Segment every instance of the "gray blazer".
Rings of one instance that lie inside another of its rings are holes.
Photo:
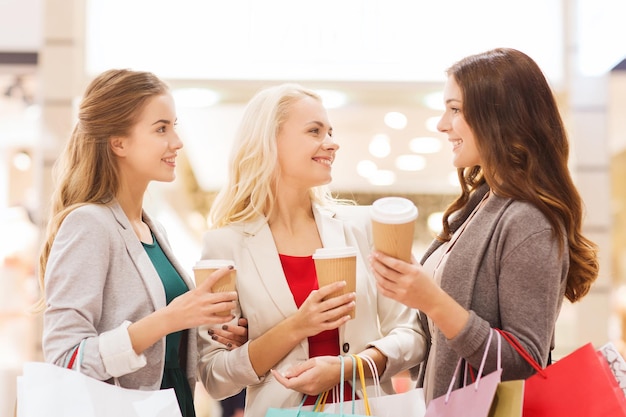
[[[470,318],[467,324],[454,339],[449,340],[436,331],[437,345],[436,363],[423,362],[421,377],[425,366],[434,366],[436,378],[433,389],[433,399],[446,393],[459,357],[465,358],[474,369],[478,370],[491,328],[501,328],[513,334],[540,364],[546,365],[549,352],[554,345],[553,337],[557,318],[563,301],[569,265],[566,236],[555,237],[547,218],[534,206],[526,202],[499,197],[492,194],[483,207],[479,210],[455,243],[442,272],[441,287],[462,306],[470,311]],[[512,347],[503,340],[502,353],[503,380],[523,379],[535,372]],[[495,371],[497,343],[492,342],[484,373]],[[435,241],[421,263],[440,243]],[[463,219],[458,217],[454,227],[458,227]],[[475,195],[473,203],[477,203],[482,195]],[[456,388],[461,386],[462,378],[458,378]],[[559,249],[559,243],[564,244],[562,253]],[[489,189],[483,186],[482,194]],[[473,210],[469,206],[465,214]]]
[[[393,392],[390,378],[399,372],[416,365],[424,359],[425,337],[414,311],[395,301],[379,295],[366,258],[371,249],[369,207],[341,206],[330,209],[316,207],[313,212],[324,247],[337,247],[354,246],[357,250],[357,284],[356,317],[339,328],[340,348],[341,354],[359,353],[369,346],[374,346],[388,357],[387,366],[381,378],[382,389],[388,393]],[[278,323],[296,312],[297,308],[285,277],[271,232],[265,220],[261,218],[255,221],[208,231],[204,237],[202,259],[233,259],[237,269],[237,289],[243,317],[248,319],[250,340],[255,339]],[[269,373],[260,378],[254,372],[247,353],[248,343],[230,352],[222,345],[211,340],[202,330],[198,339],[201,353],[199,375],[213,398],[220,399],[234,394],[247,387],[246,417],[263,417],[269,407],[296,407],[303,395],[285,388]],[[305,339],[274,367],[280,372],[308,359],[308,341]]]
[[[79,343],[85,339],[81,371],[94,378],[111,382],[112,377],[119,377],[120,386],[136,389],[159,389],[163,373],[165,354],[165,337],[138,356],[133,352],[126,326],[166,306],[165,292],[157,272],[119,204],[114,201],[108,204],[88,204],[74,210],[63,221],[52,246],[44,278],[47,307],[44,314],[43,335],[43,350],[46,361],[64,366]],[[190,289],[194,288],[194,283],[173,255],[163,227],[144,213],[143,217],[166,255]],[[191,328],[187,333],[188,342],[186,348],[187,359],[186,371],[193,393],[196,377],[197,345],[197,330]]]

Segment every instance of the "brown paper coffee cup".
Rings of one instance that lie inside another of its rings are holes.
[[[346,281],[346,286],[341,290],[331,294],[326,298],[331,298],[352,292],[356,292],[356,249],[352,247],[342,247],[340,248],[319,248],[313,255],[319,286],[320,288],[329,284],[340,281]],[[351,319],[355,317],[355,309],[350,312]]]
[[[198,287],[209,276],[218,269],[234,264],[233,260],[211,259],[197,261],[193,268],[196,284]],[[236,269],[234,269],[216,282],[212,287],[212,292],[216,293],[225,292],[236,291]],[[227,316],[231,315],[231,312],[215,313],[219,316]]]
[[[417,209],[413,203],[407,199],[399,197],[386,197],[375,201],[371,208],[372,232],[375,249],[385,254],[402,260],[406,262],[411,262],[412,248],[414,233],[415,223],[418,213]]]

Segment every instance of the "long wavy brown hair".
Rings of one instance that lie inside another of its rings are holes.
[[[599,271],[596,245],[582,235],[583,202],[573,182],[568,168],[569,146],[567,135],[552,90],[538,65],[527,55],[515,49],[499,48],[464,58],[450,67],[446,74],[454,78],[462,93],[464,118],[474,134],[483,165],[458,170],[462,193],[444,212],[443,231],[437,238],[448,241],[452,234],[449,221],[451,215],[464,207],[473,191],[486,182],[496,195],[531,202],[547,217],[556,235],[566,234],[570,261],[565,297],[573,303],[587,294]]]
[[[35,312],[45,309],[44,286],[44,278],[47,262],[54,239],[62,222],[71,211],[83,205],[91,203],[106,203],[112,200],[118,191],[119,185],[118,164],[109,144],[110,137],[129,135],[145,106],[150,98],[167,93],[170,87],[152,73],[122,69],[114,69],[103,72],[90,83],[84,94],[79,107],[77,123],[61,155],[54,165],[56,187],[52,195],[50,219],[47,228],[46,235],[39,259],[39,278],[42,297],[34,307]]]

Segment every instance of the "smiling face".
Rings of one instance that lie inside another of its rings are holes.
[[[481,160],[473,132],[463,116],[463,110],[462,91],[453,76],[449,76],[444,87],[444,95],[445,111],[437,125],[438,130],[448,135],[448,141],[453,145],[453,165],[457,168],[466,168],[481,165]]]
[[[144,108],[128,136],[111,138],[111,145],[118,158],[121,176],[129,181],[142,185],[154,181],[172,182],[175,178],[175,161],[178,151],[183,145],[175,129],[176,115],[173,97],[169,94],[159,95],[148,99]]]
[[[332,130],[327,113],[321,102],[308,96],[294,103],[289,109],[288,117],[282,125],[277,136],[278,163],[280,168],[280,183],[297,188],[309,188],[330,183],[331,179],[331,166],[339,146],[333,141]]]

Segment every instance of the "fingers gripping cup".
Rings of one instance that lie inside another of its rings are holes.
[[[356,249],[352,247],[340,247],[338,248],[319,248],[313,255],[319,286],[320,288],[329,284],[340,281],[345,281],[346,285],[343,289],[331,294],[326,298],[330,298],[356,291]],[[355,309],[350,314],[351,318],[355,318]]]
[[[214,272],[218,269],[232,265],[234,266],[234,261],[221,259],[206,259],[197,261],[193,268],[196,284],[198,286]],[[236,291],[236,270],[234,267],[230,272],[218,280],[212,287],[212,292],[214,293]],[[232,312],[223,312],[215,314],[219,316],[230,316]]]
[[[411,252],[415,225],[415,221],[418,215],[417,207],[410,200],[400,197],[385,197],[375,201],[371,207],[372,232],[375,249],[390,256],[409,262],[411,261]]]

